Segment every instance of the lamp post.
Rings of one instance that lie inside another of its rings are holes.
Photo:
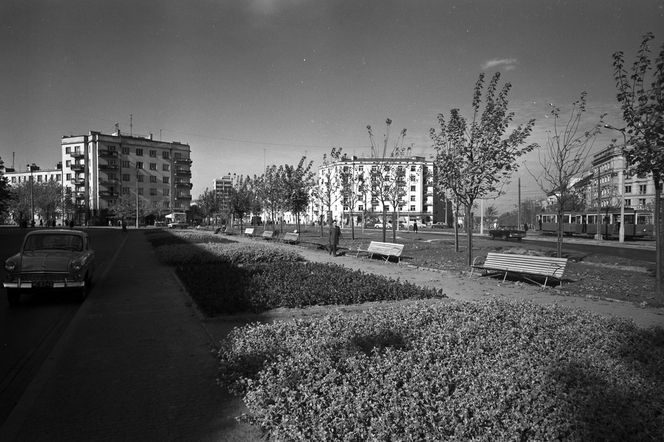
[[[30,206],[31,216],[30,227],[34,221],[34,191],[33,193],[34,183],[33,170],[34,170],[33,166],[35,166],[34,163],[32,165],[28,164],[27,166],[30,172]]]
[[[621,193],[620,191],[621,199],[620,203],[621,211],[621,217],[619,231],[619,242],[624,242],[625,233],[624,224],[624,214],[625,204],[624,193],[625,189],[624,180],[624,155],[621,169],[619,171],[619,181],[621,188]],[[625,128],[620,129],[608,124],[605,124],[604,127],[608,129],[619,131],[622,135],[624,140],[624,144],[623,151],[627,149],[627,140],[625,132]]]

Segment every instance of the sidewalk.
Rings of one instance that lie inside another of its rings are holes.
[[[68,328],[0,431],[0,441],[197,441],[244,440],[244,438],[229,439],[224,429],[229,426],[237,427],[234,417],[243,412],[237,408],[238,402],[216,385],[217,361],[212,354],[212,342],[193,308],[169,269],[159,265],[151,247],[141,232],[131,231],[107,268],[108,277],[96,275],[97,285],[80,309]],[[255,430],[248,426],[236,434],[247,432],[247,436]]]

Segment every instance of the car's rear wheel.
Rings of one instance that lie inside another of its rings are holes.
[[[19,304],[20,298],[20,293],[15,289],[7,289],[7,299],[10,306],[15,306]]]

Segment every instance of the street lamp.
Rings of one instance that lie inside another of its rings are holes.
[[[34,162],[31,166],[29,163],[26,167],[29,169],[30,173],[30,202],[31,218],[30,225],[31,227],[34,221],[34,194],[33,190],[34,186],[34,182],[33,171],[35,166]]]
[[[624,242],[625,235],[624,222],[624,214],[625,204],[624,193],[625,189],[624,180],[624,154],[623,157],[623,161],[621,169],[619,171],[619,181],[621,188],[621,200],[620,204],[621,210],[621,218],[619,230],[619,242]],[[623,151],[627,149],[627,140],[625,132],[625,128],[620,129],[608,124],[605,124],[604,127],[608,129],[619,131],[622,135],[624,139],[624,144]]]

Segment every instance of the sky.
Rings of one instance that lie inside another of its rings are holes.
[[[53,168],[60,159],[60,137],[98,131],[111,134],[117,122],[124,133],[153,135],[156,140],[185,142],[191,146],[193,194],[194,200],[219,177],[229,174],[260,176],[268,165],[296,165],[304,155],[318,167],[334,147],[361,158],[372,154],[366,126],[371,125],[377,142],[382,143],[388,117],[393,121],[388,142],[392,146],[402,128],[407,130],[403,146],[412,146],[411,153],[429,158],[434,152],[428,130],[437,127],[437,115],[458,108],[469,118],[474,85],[482,72],[488,78],[500,71],[501,85],[510,82],[509,108],[517,125],[535,118],[535,129],[527,142],[545,147],[552,103],[568,116],[573,104],[585,90],[588,104],[581,129],[591,129],[605,113],[605,122],[623,128],[613,75],[612,54],[622,50],[630,66],[645,33],[654,32],[653,57],[664,41],[664,0],[186,0],[4,0],[0,2],[0,158],[20,170],[33,161],[43,169]],[[527,164],[514,174],[505,194],[487,201],[501,212],[515,209],[521,180],[521,200],[544,197],[532,176],[538,174],[537,149],[522,159]],[[606,146],[619,135],[606,129],[595,141],[594,152]]]

